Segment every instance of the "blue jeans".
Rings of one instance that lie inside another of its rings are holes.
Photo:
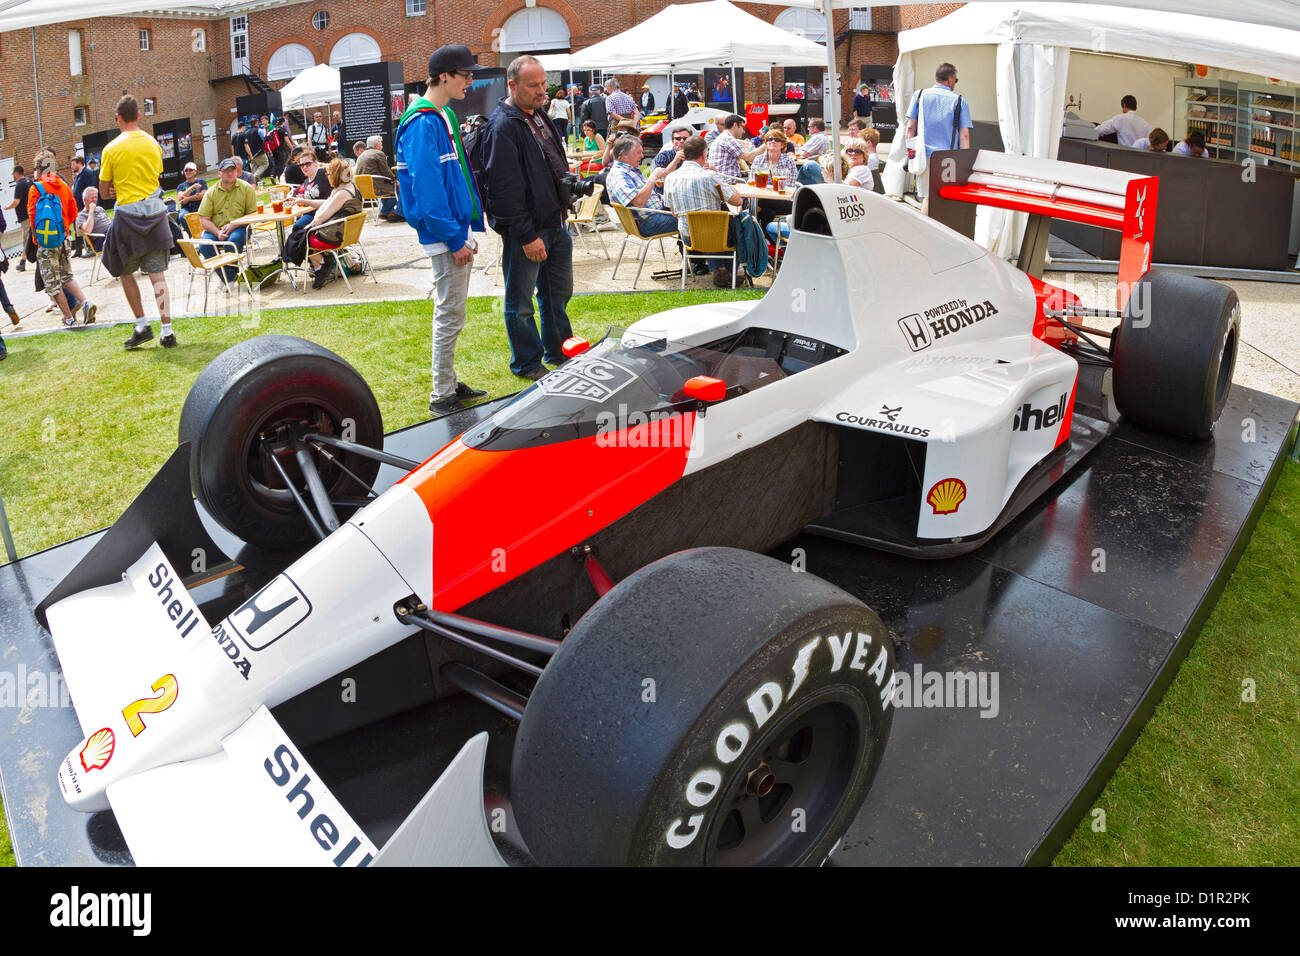
[[[505,284],[504,319],[511,352],[510,370],[517,375],[539,368],[543,361],[553,365],[563,362],[562,344],[572,333],[566,308],[572,293],[572,240],[564,225],[541,230],[540,236],[546,248],[547,259],[539,263],[528,259],[520,242],[509,236],[502,236],[502,262]],[[541,319],[541,336],[534,321],[533,294],[536,289]]]
[[[234,243],[238,252],[242,252],[246,241],[247,227],[240,227],[233,230],[224,241]],[[199,248],[200,257],[207,258],[217,253],[217,248],[210,245],[204,245]],[[239,272],[233,267],[227,267],[222,270],[226,281],[233,281]],[[216,235],[205,231],[202,238],[221,242]]]
[[[678,226],[678,221],[675,215],[664,212],[654,212],[647,214],[635,214],[639,233],[644,237],[666,233],[676,233]]]
[[[395,212],[401,214],[398,197],[392,196],[390,197],[380,197],[380,204],[379,213],[383,216],[389,215]]]

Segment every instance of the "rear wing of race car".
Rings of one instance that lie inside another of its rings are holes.
[[[1117,300],[1117,308],[1123,311],[1135,282],[1150,268],[1158,194],[1158,177],[1077,164],[990,151],[989,150],[936,151],[929,159],[930,193],[929,216],[973,238],[976,206],[981,205],[1028,213],[1029,218],[1017,265],[1023,271],[1037,279],[1042,278],[1051,219],[1061,219],[1121,232]]]

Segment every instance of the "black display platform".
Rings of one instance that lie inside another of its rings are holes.
[[[871,603],[897,637],[899,673],[974,672],[997,677],[996,716],[980,717],[981,706],[904,707],[897,710],[890,745],[869,799],[832,860],[836,864],[1037,864],[1049,861],[1112,774],[1169,684],[1240,555],[1279,474],[1297,404],[1235,385],[1214,440],[1202,444],[1179,441],[1124,425],[1063,481],[977,552],[958,559],[919,562],[805,534],[779,549],[778,557],[803,548],[806,568]],[[408,640],[363,664],[385,680],[383,699],[348,711],[346,730],[322,694],[311,691],[275,710],[278,718],[360,825],[381,845],[471,733],[489,730],[488,802],[503,799],[511,740],[511,721],[465,697],[430,704],[423,646]],[[110,813],[86,815],[69,810],[56,790],[56,765],[82,736],[71,706],[0,706],[0,784],[16,857],[22,865],[127,865],[132,861]],[[0,568],[0,672],[57,682],[57,657],[31,609],[99,538],[97,532]],[[490,406],[388,435],[388,450],[420,459],[492,410]],[[398,469],[383,467],[380,483],[396,481]]]

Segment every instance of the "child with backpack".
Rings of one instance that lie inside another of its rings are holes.
[[[28,194],[28,210],[32,236],[37,248],[37,265],[46,292],[61,309],[65,327],[76,325],[76,310],[81,307],[84,326],[94,323],[97,306],[85,300],[83,291],[73,277],[66,241],[71,234],[77,214],[77,208],[70,188],[55,171],[55,157],[53,151],[43,150],[37,153],[34,164],[35,181]]]

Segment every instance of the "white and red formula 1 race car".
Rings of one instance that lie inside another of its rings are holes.
[[[520,836],[534,860],[548,864],[798,864],[824,861],[858,811],[881,761],[893,714],[894,651],[876,613],[840,589],[763,554],[804,529],[906,554],[941,558],[977,548],[1106,437],[1123,417],[1188,438],[1208,437],[1227,398],[1240,326],[1236,296],[1224,286],[1156,271],[1140,276],[1107,346],[1077,322],[1092,311],[907,207],[852,188],[824,184],[798,190],[785,265],[763,299],[674,309],[613,330],[596,345],[570,339],[565,364],[417,464],[384,453],[379,407],[360,375],[336,354],[298,339],[270,335],[232,346],[199,375],[180,417],[181,447],[137,503],[42,605],[85,736],[62,762],[57,785],[77,810],[112,809],[137,863],[333,864],[499,861],[484,814],[482,771],[486,734],[473,737],[382,848],[353,821],[268,710],[420,631],[442,694],[466,692],[517,718],[509,793]],[[1125,230],[1127,271],[1149,260],[1154,179],[982,153],[953,193],[1046,216],[1084,217]],[[204,531],[178,532],[191,487],[211,519],[250,544],[301,553],[220,620],[206,620],[189,588],[221,573],[185,574]],[[183,506],[147,531],[148,496],[166,483],[183,486]],[[386,492],[371,491],[382,460],[410,471]]]

